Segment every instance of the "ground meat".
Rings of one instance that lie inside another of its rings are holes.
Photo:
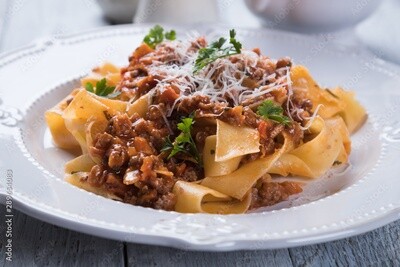
[[[195,53],[199,49],[205,47],[206,47],[207,43],[204,37],[200,37],[198,38],[194,41],[191,44],[191,45],[188,50],[189,53]]]
[[[193,167],[187,167],[184,171],[181,177],[182,179],[183,180],[189,182],[193,182],[198,180],[202,177],[199,174],[199,168]]]
[[[285,57],[280,59],[279,59],[276,64],[276,67],[277,69],[282,68],[289,67],[289,69],[292,65],[291,59],[289,57]]]
[[[151,146],[151,143],[144,138],[139,136],[135,138],[134,137],[133,143],[134,141],[134,147],[136,152],[141,153],[148,155],[151,155],[156,153],[155,149]]]
[[[304,127],[304,124],[306,119],[310,118],[311,114],[312,116],[312,111],[313,105],[310,99],[305,99],[296,94],[295,94],[293,98],[291,100],[291,104],[293,105],[291,110],[292,110],[291,114],[293,119],[298,122],[302,123]]]
[[[107,174],[107,171],[103,165],[99,164],[92,167],[88,177],[87,182],[91,185],[97,187],[101,186],[105,182]]]
[[[173,210],[177,199],[173,192],[174,185],[178,180],[194,182],[204,178],[204,172],[201,166],[185,153],[179,153],[170,159],[168,151],[163,151],[167,136],[172,141],[181,133],[177,126],[183,117],[193,116],[194,122],[191,133],[196,142],[197,148],[200,152],[207,137],[216,133],[215,118],[232,125],[257,129],[260,135],[260,152],[246,155],[240,164],[271,154],[283,144],[283,133],[291,135],[296,145],[303,139],[303,132],[299,126],[311,112],[312,102],[296,95],[293,99],[288,99],[289,89],[288,85],[283,84],[292,65],[290,58],[283,58],[276,61],[261,55],[260,49],[254,49],[249,57],[240,54],[225,58],[227,65],[233,66],[233,71],[229,76],[241,80],[240,84],[222,79],[224,74],[224,65],[218,66],[218,60],[205,67],[211,69],[215,67],[210,79],[211,87],[215,90],[226,90],[228,86],[246,88],[245,95],[233,94],[231,90],[217,96],[220,101],[211,101],[210,95],[191,94],[199,88],[201,81],[185,76],[172,79],[168,72],[168,67],[175,68],[191,61],[191,55],[207,45],[205,38],[200,38],[185,47],[187,53],[182,53],[181,49],[177,49],[169,42],[161,43],[153,49],[144,44],[137,48],[129,59],[129,65],[121,70],[122,79],[115,89],[121,93],[119,99],[125,101],[131,101],[148,94],[152,103],[144,116],[137,114],[119,114],[112,116],[106,114],[109,122],[106,130],[95,137],[89,152],[100,163],[92,167],[87,179],[89,184],[103,189],[127,203],[164,210]],[[251,208],[274,204],[287,198],[291,195],[302,191],[298,184],[288,182],[276,183],[261,179],[253,189]],[[271,100],[283,107],[286,115],[296,110],[295,122],[285,125],[261,117],[257,113],[258,106],[265,100]],[[257,96],[252,97],[252,91],[272,85],[277,87],[266,94],[256,90]],[[167,67],[157,69],[160,64]]]
[[[175,198],[172,193],[172,189],[175,182],[175,178],[168,174],[168,170],[163,160],[157,156],[157,152],[162,144],[164,139],[169,133],[164,120],[160,119],[160,113],[163,108],[162,106],[154,109],[150,109],[144,119],[137,116],[130,117],[126,114],[122,114],[116,115],[111,118],[105,132],[97,135],[94,141],[94,145],[89,148],[90,153],[102,159],[102,163],[94,166],[90,172],[88,177],[88,181],[91,185],[104,188],[109,192],[120,198],[124,201],[133,204],[156,208],[172,209]],[[124,184],[124,174],[134,170],[140,170],[137,174],[137,182]],[[188,171],[184,176],[189,180],[199,178]],[[162,204],[163,200],[166,201],[165,205]]]
[[[104,149],[108,147],[111,143],[113,139],[113,136],[105,132],[106,133],[99,134],[97,137],[97,142],[95,143],[95,147],[99,149]]]
[[[140,168],[142,181],[143,180],[156,178],[157,176],[156,172],[153,170],[154,164],[156,160],[155,156],[148,156],[143,158],[143,162],[141,167]]]
[[[260,136],[260,141],[261,147],[260,145],[261,152],[260,150],[260,155],[267,155],[272,154],[275,150],[275,145],[274,138],[278,135],[284,130],[284,126],[280,124],[277,124],[271,121],[264,120],[260,120],[258,125],[258,129]]]
[[[108,166],[112,169],[117,170],[121,168],[127,161],[128,160],[127,149],[126,147],[120,144],[113,144],[107,151],[104,155],[108,157]]]
[[[202,125],[194,125],[193,134],[194,134],[196,143],[201,147],[203,147],[205,140],[208,136],[213,135],[216,133],[216,126],[214,125],[206,125],[208,126]]]
[[[129,65],[121,70],[122,81],[117,85],[116,89],[121,92],[120,99],[127,101],[135,97],[137,98],[147,93],[158,84],[158,80],[162,80],[164,76],[162,72],[151,75],[148,67],[155,62],[167,65],[173,64],[178,65],[185,63],[186,57],[181,54],[176,52],[175,48],[167,42],[159,44],[154,50],[145,44],[140,45],[129,58]],[[193,42],[187,50],[187,54],[192,54],[197,52],[201,48],[206,46],[206,42],[203,36]]]
[[[257,186],[252,189],[252,199],[250,209],[254,209],[260,207],[273,205],[282,201],[287,200],[289,196],[302,192],[302,188],[298,183],[286,181],[281,183],[273,182],[267,180],[265,181],[261,181]]]
[[[117,196],[117,197],[124,198],[125,194],[126,191],[129,190],[129,187],[123,183],[119,176],[113,173],[109,172],[106,177],[106,180],[104,186],[107,190],[109,192]]]
[[[227,106],[226,104],[222,103],[211,103],[210,98],[206,96],[198,95],[195,96],[186,98],[185,98],[178,104],[176,108],[178,112],[186,114],[190,114],[195,112],[195,116],[199,118],[201,117],[205,117],[210,114],[215,115],[219,114],[223,112]]]
[[[294,122],[290,128],[288,130],[289,135],[291,136],[295,147],[299,146],[301,143],[304,137],[304,133],[303,130],[301,130],[299,123]]]
[[[154,208],[156,209],[160,209],[169,211],[173,211],[175,206],[176,200],[176,196],[172,193],[168,193],[166,194],[161,196],[154,204]]]
[[[109,132],[110,135],[119,137],[124,138],[128,138],[132,135],[131,126],[132,122],[130,120],[128,115],[126,114],[120,114],[122,115],[112,117],[111,119],[108,127],[110,131]]]
[[[169,135],[169,127],[173,132],[177,132],[177,124],[180,119],[180,114],[186,114],[196,111],[195,118],[200,119],[210,115],[234,125],[257,128],[260,134],[261,152],[247,155],[242,163],[273,153],[283,141],[278,138],[284,130],[294,138],[300,141],[302,132],[297,125],[287,126],[267,120],[262,119],[249,107],[240,106],[232,108],[225,105],[210,102],[208,97],[202,96],[188,98],[181,102],[178,111],[173,113],[169,120],[168,128],[162,114],[166,112],[164,102],[150,108],[144,118],[137,115],[129,116],[125,114],[112,117],[105,132],[98,135],[94,141],[94,146],[89,149],[102,159],[102,163],[93,167],[88,178],[88,182],[95,186],[102,187],[124,201],[136,205],[169,210],[173,210],[176,198],[172,191],[174,185],[177,180],[192,182],[204,178],[203,170],[197,164],[178,157],[166,160],[162,153],[158,155],[163,145],[165,137]],[[269,205],[285,199],[290,195],[295,193],[298,188],[293,185],[285,184],[264,183],[262,186],[254,188],[253,207]],[[193,132],[197,142],[201,145],[207,136],[215,134],[215,126],[198,126]],[[135,179],[124,184],[124,174],[135,171]]]
[[[253,128],[257,128],[259,123],[259,117],[253,110],[248,107],[244,107],[243,110],[243,114],[245,118],[245,125],[246,125]]]
[[[133,66],[129,69],[129,74],[131,78],[136,78],[148,76],[148,71],[145,65],[141,64],[137,64]]]
[[[128,166],[132,168],[130,169],[136,170],[140,169],[143,163],[144,154],[140,153],[138,153],[131,156],[129,161]]]

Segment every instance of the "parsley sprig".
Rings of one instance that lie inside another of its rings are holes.
[[[285,125],[289,125],[291,122],[290,118],[284,115],[283,114],[283,108],[280,106],[276,104],[271,100],[265,100],[257,109],[257,114],[261,116],[265,119],[268,119]]]
[[[230,34],[229,45],[224,47],[227,40],[226,38],[221,37],[216,41],[213,42],[208,46],[199,50],[197,59],[196,59],[194,67],[194,73],[196,73],[202,69],[209,64],[220,58],[242,53],[241,52],[242,44],[236,40],[236,33],[234,29],[230,29]]]
[[[85,88],[86,90],[99,96],[105,97],[108,98],[114,98],[121,94],[119,93],[121,92],[114,92],[115,88],[114,86],[108,86],[105,78],[104,78],[97,82],[95,87],[90,83],[86,83]]]
[[[157,45],[163,42],[164,38],[168,40],[175,40],[176,38],[176,34],[175,30],[172,30],[164,33],[164,29],[159,25],[157,25],[150,29],[150,30],[148,34],[144,37],[143,42],[147,44],[149,46],[154,49]]]
[[[177,124],[178,129],[182,132],[174,139],[173,143],[169,137],[166,138],[164,146],[161,150],[162,151],[170,152],[169,153],[168,159],[172,158],[179,153],[182,153],[188,155],[193,158],[196,163],[201,163],[201,161],[199,153],[195,143],[191,135],[192,126],[194,123],[193,118],[188,117],[182,119],[180,123]]]

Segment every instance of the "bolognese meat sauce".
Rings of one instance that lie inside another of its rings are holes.
[[[155,209],[173,210],[177,198],[173,193],[173,187],[176,181],[181,180],[192,182],[204,179],[202,165],[184,156],[169,157],[163,149],[167,138],[174,138],[179,135],[178,124],[182,117],[192,116],[195,122],[192,133],[200,152],[206,137],[215,134],[216,126],[211,123],[207,124],[207,118],[218,119],[233,125],[250,127],[258,130],[260,137],[260,152],[245,156],[241,164],[273,153],[280,145],[279,138],[284,132],[292,137],[297,146],[303,138],[302,124],[305,117],[311,115],[312,101],[293,98],[289,100],[287,83],[283,81],[290,71],[292,63],[289,58],[282,58],[276,62],[260,54],[258,49],[239,55],[230,56],[224,64],[212,63],[208,68],[214,72],[210,76],[214,90],[223,90],[229,82],[221,77],[230,71],[231,77],[241,81],[240,83],[227,85],[248,88],[240,95],[233,95],[231,90],[215,99],[211,94],[193,92],[200,92],[199,87],[205,85],[189,77],[192,73],[171,75],[175,68],[186,64],[190,56],[206,45],[204,38],[200,38],[183,48],[181,44],[161,43],[154,50],[145,45],[140,46],[129,58],[129,65],[121,70],[122,80],[117,87],[121,100],[136,99],[147,94],[151,96],[151,103],[145,116],[120,114],[110,117],[105,131],[96,136],[89,153],[100,158],[101,162],[92,168],[87,180],[91,185],[103,188],[125,202]],[[290,182],[277,183],[261,178],[253,188],[251,208],[272,205],[302,191],[298,184]],[[292,124],[286,125],[263,119],[257,113],[257,108],[264,100],[270,100],[289,108],[284,112],[293,119]],[[277,83],[276,90],[248,97],[247,91]],[[294,114],[290,114],[293,107],[303,112]]]

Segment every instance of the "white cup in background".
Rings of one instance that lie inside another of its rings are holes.
[[[263,21],[266,26],[274,28],[280,28],[298,31],[331,30],[348,27],[352,26],[369,16],[378,6],[383,0],[292,0],[244,0],[250,10]]]
[[[216,0],[140,0],[136,14],[133,21],[137,23],[142,23],[151,22],[181,24],[209,22],[214,22],[218,21],[218,4]]]
[[[132,21],[132,17],[134,16],[139,0],[97,0],[97,1],[101,8],[103,12],[105,17],[109,20],[114,23],[131,23]]]

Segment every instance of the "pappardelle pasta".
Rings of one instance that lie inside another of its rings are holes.
[[[339,87],[332,89],[321,88],[313,79],[307,69],[300,65],[293,65],[289,58],[274,60],[262,54],[259,49],[245,50],[237,39],[235,31],[231,30],[228,38],[220,38],[208,44],[203,36],[190,40],[176,40],[176,33],[172,31],[166,32],[161,26],[155,26],[131,55],[127,67],[120,68],[108,63],[93,69],[92,73],[82,79],[80,88],[71,88],[71,93],[44,114],[55,144],[61,148],[80,151],[80,155],[65,164],[66,181],[83,189],[105,197],[139,206],[189,213],[216,213],[220,214],[243,213],[256,208],[273,205],[302,192],[303,184],[289,179],[276,181],[276,177],[299,176],[306,180],[319,178],[335,165],[348,163],[351,146],[350,135],[360,127],[366,118],[366,110],[354,99],[354,94]]]

